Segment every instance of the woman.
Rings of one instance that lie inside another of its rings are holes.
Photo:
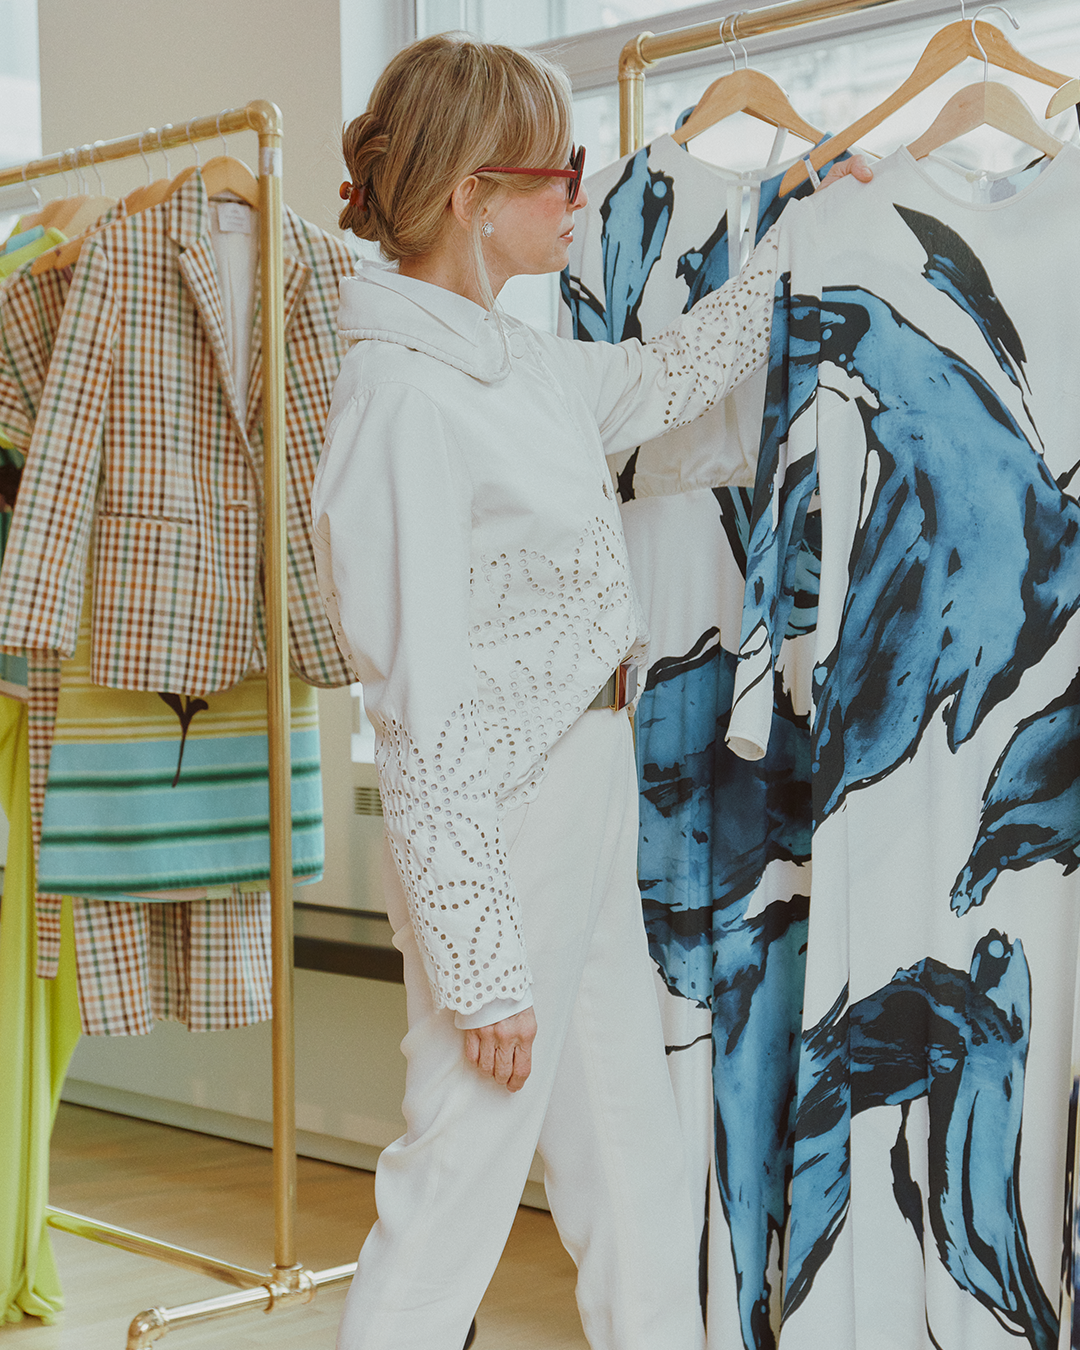
[[[391,856],[386,871],[388,907],[404,962],[408,1001],[406,1134],[382,1153],[375,1182],[379,1217],[363,1249],[338,1339],[339,1350],[460,1350],[513,1221],[534,1150],[541,1152],[552,1215],[578,1267],[577,1301],[594,1350],[693,1350],[703,1344],[695,1234],[635,877],[637,792],[625,680],[648,640],[631,582],[606,454],[626,451],[706,412],[766,358],[776,250],[767,237],[739,280],[699,302],[677,330],[656,343],[586,344],[557,339],[499,314],[494,300],[508,277],[563,269],[576,211],[585,205],[581,152],[571,149],[571,98],[564,75],[537,56],[448,34],[416,43],[390,62],[365,113],[346,128],[343,227],[379,243],[391,266],[365,264],[343,284],[339,327],[354,343],[338,379],[313,496],[322,589],[342,647],[353,662],[377,736],[380,785]],[[753,481],[753,464],[725,461],[713,437],[684,438],[681,463],[650,466],[672,489]]]

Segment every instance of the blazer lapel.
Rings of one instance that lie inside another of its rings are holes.
[[[246,421],[240,408],[226,340],[223,306],[209,227],[209,205],[200,176],[196,172],[174,196],[170,233],[180,247],[178,265],[195,305],[211,346],[219,379],[232,417],[246,452],[251,457],[246,431]]]
[[[260,284],[254,306],[250,372],[249,377],[245,429],[253,447],[257,444],[254,432],[260,416],[261,408],[263,363],[262,358],[262,297]],[[312,270],[286,251],[284,255],[284,329],[287,336]],[[288,251],[291,246],[289,223],[286,219],[285,246]]]

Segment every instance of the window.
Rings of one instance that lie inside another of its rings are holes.
[[[0,144],[0,164],[9,165],[31,159],[41,153],[41,114],[38,64],[37,11],[36,0],[0,0]],[[33,193],[21,187],[0,192],[0,239],[4,238],[20,212],[34,203]]]
[[[467,30],[490,41],[519,45],[531,45],[598,29],[607,29],[627,23],[638,23],[642,29],[652,26],[649,21],[685,9],[684,0],[532,0],[527,5],[518,0],[416,0],[417,35],[421,37],[453,29]],[[715,4],[700,6],[706,19],[716,8]]]
[[[841,130],[893,92],[910,73],[934,31],[955,16],[948,14],[898,24],[881,24],[862,33],[824,40],[794,30],[767,39],[773,49],[756,54],[751,40],[751,64],[777,79],[802,117],[826,132]],[[1009,6],[1021,25],[1015,32],[999,13],[986,14],[986,20],[1000,25],[1026,57],[1067,74],[1080,68],[1080,9],[1070,0],[1018,0]],[[711,80],[732,68],[731,58],[718,47],[707,67],[667,75],[662,63],[645,77],[645,140],[673,130],[679,113],[692,105]],[[980,66],[968,60],[892,116],[866,138],[865,149],[884,155],[919,136],[953,92],[980,79]],[[774,129],[752,118],[739,115],[694,140],[694,154],[737,170],[761,165],[768,157]],[[618,96],[614,65],[608,83],[580,93],[576,100],[576,137],[589,148],[590,162],[598,166],[618,157]],[[987,128],[949,146],[949,157],[971,168],[1005,169],[1030,160],[1031,150]],[[1040,120],[1052,90],[991,66],[990,77],[1016,87]],[[1076,113],[1066,113],[1047,128],[1060,138],[1078,139]],[[782,153],[788,159],[807,147],[797,137],[789,137]]]

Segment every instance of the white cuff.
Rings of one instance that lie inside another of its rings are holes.
[[[465,1030],[476,1029],[490,1025],[524,1011],[533,1006],[532,994],[529,990],[522,998],[516,1000],[508,999],[496,999],[486,1003],[475,1012],[466,1014],[459,1012],[455,1012],[455,1023],[458,1029]]]

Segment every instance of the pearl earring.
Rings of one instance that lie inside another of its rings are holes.
[[[486,238],[490,238],[494,233],[494,228],[493,224],[489,222],[485,222],[481,228],[481,234]]]

